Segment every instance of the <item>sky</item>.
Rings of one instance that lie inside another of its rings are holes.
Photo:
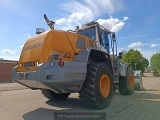
[[[118,46],[118,52],[123,51],[127,51],[131,49],[138,50],[143,56],[149,60],[153,54],[160,52],[160,11],[159,7],[160,3],[160,0],[46,0],[0,0],[0,58],[11,60],[19,60],[20,54],[23,46],[26,40],[36,34],[36,28],[43,28],[47,31],[49,28],[43,19],[43,15],[46,14],[49,18],[51,20],[55,22],[55,29],[62,30],[75,30],[75,26],[80,26],[86,23],[93,21],[97,21],[106,28],[116,33],[116,37]]]

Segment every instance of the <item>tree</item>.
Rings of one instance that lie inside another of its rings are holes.
[[[149,63],[147,59],[143,57],[143,55],[137,50],[130,49],[129,51],[123,54],[122,58],[122,62],[127,62],[131,65],[133,70],[142,70],[142,74],[144,72],[145,68],[149,66]]]
[[[155,53],[157,54],[153,54],[150,60],[150,65],[151,63],[152,68],[158,70],[159,74],[160,72],[160,53]]]
[[[143,56],[142,62],[145,68],[147,68],[149,65],[149,61],[145,58]]]

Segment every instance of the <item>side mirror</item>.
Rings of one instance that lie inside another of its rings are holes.
[[[122,59],[122,57],[123,53],[121,52],[119,52],[118,58],[121,59]]]

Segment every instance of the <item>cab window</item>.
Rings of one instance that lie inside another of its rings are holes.
[[[96,27],[90,27],[92,28],[88,28],[83,30],[79,30],[78,33],[79,34],[86,36],[94,40],[96,39],[95,28]]]

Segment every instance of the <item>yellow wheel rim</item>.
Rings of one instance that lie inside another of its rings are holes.
[[[129,83],[131,87],[134,87],[134,78],[132,73],[130,73],[129,78]]]
[[[111,88],[110,84],[110,80],[109,77],[105,74],[103,75],[102,76],[100,80],[100,90],[101,94],[103,97],[107,97],[108,96],[110,92],[110,86]]]

